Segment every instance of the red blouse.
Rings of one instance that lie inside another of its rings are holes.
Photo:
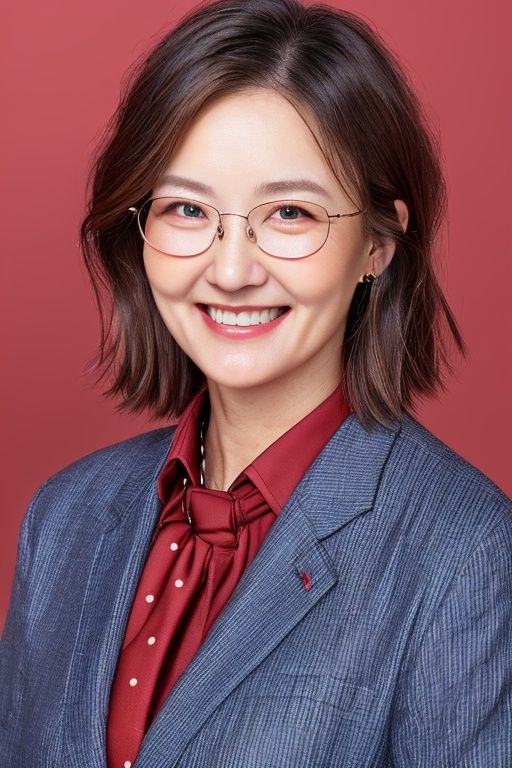
[[[232,594],[245,569],[252,561],[274,521],[307,469],[350,412],[340,384],[325,400],[266,449],[238,475],[227,492],[199,487],[199,423],[203,416],[208,424],[210,403],[206,384],[191,401],[180,417],[168,456],[158,479],[158,492],[163,507],[149,554],[136,591],[111,691],[107,727],[107,755],[109,768],[129,768],[134,763],[146,732],[175,683],[201,645],[213,623]],[[187,504],[192,522],[188,521],[182,501]],[[185,476],[192,482],[184,487]],[[304,584],[308,588],[306,573]]]

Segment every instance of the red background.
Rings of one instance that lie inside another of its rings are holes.
[[[93,355],[99,337],[96,309],[77,245],[89,158],[99,135],[117,103],[121,79],[132,62],[151,47],[193,3],[153,0],[149,3],[120,0],[77,2],[26,0],[4,9],[1,74],[3,99],[1,212],[3,237],[1,298],[4,366],[2,380],[3,490],[0,571],[0,619],[2,623],[11,586],[19,526],[32,494],[47,477],[87,452],[157,426],[156,422],[114,413],[114,402],[105,400],[83,368]],[[511,385],[510,314],[512,275],[509,237],[511,212],[506,170],[512,130],[509,95],[510,4],[499,0],[461,5],[440,0],[364,0],[339,4],[372,22],[405,65],[441,138],[450,196],[447,254],[441,277],[449,301],[459,321],[471,353],[467,363],[458,362],[457,375],[449,380],[449,392],[438,400],[423,402],[416,415],[426,426],[510,493],[510,399]]]

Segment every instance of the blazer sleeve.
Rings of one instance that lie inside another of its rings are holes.
[[[22,524],[18,542],[17,559],[13,584],[8,611],[0,643],[0,765],[5,766],[18,765],[15,761],[18,754],[20,734],[20,717],[23,705],[24,687],[27,666],[26,659],[29,651],[28,636],[28,605],[32,533],[34,513],[39,499],[47,484],[48,480],[38,490],[32,498]]]
[[[419,651],[411,667],[404,676],[391,725],[391,765],[395,768],[490,768],[510,768],[512,764],[512,514],[494,528],[474,551],[446,593],[431,624],[422,639]]]

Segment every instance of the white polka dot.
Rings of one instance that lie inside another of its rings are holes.
[[[176,542],[172,542],[170,545],[170,550],[175,551],[178,549],[178,544]]]
[[[184,583],[181,579],[177,579],[175,582],[175,586],[178,588],[181,588],[184,584]]]
[[[146,595],[145,599],[147,603],[152,603],[154,600],[154,595],[150,594]]]
[[[150,646],[155,644],[156,640],[157,639],[153,636],[150,636],[147,641],[147,644],[150,645]]]
[[[133,687],[137,685],[138,681],[136,678],[131,678],[129,682],[130,686]]]
[[[124,768],[131,768],[132,766],[132,765],[131,761],[125,761],[124,764]]]

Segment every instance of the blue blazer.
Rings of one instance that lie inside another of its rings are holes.
[[[145,738],[135,768],[512,768],[512,503],[496,485],[411,417],[368,433],[352,414],[330,439],[300,481],[195,657],[178,681]],[[34,495],[22,527],[14,588],[1,648],[0,765],[4,768],[105,768],[105,723],[110,687],[135,590],[161,509],[155,482],[168,451],[175,427],[154,430],[86,456],[50,478]],[[310,573],[311,585],[307,590],[299,572]]]

